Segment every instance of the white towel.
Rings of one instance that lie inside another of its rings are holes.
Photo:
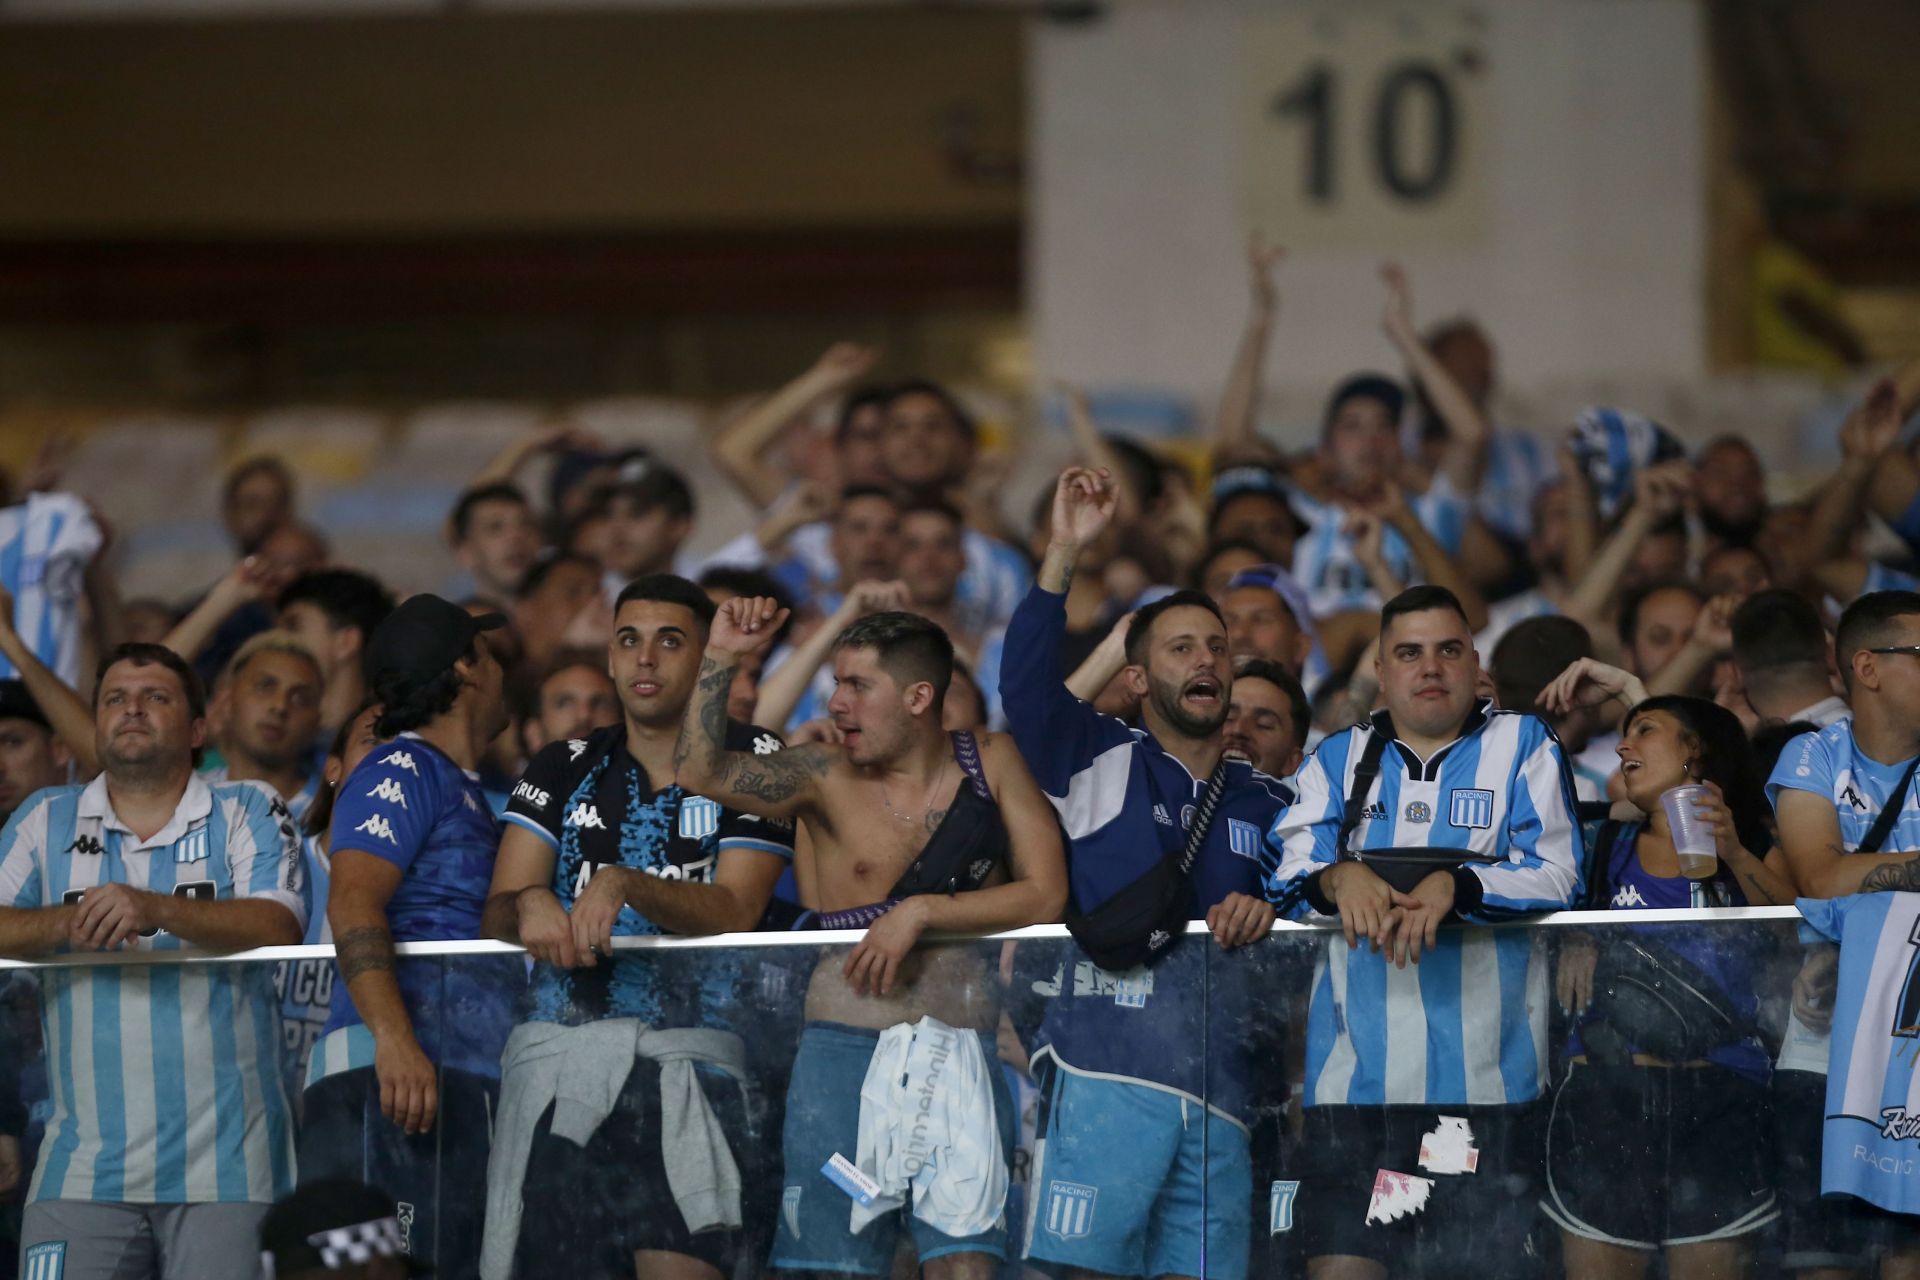
[[[881,1192],[870,1205],[853,1204],[849,1227],[855,1234],[877,1218],[902,1206],[911,1187],[914,1215],[943,1234],[960,1238],[985,1233],[1003,1219],[1008,1180],[991,1087],[991,1067],[977,1033],[959,1030],[929,1016],[913,1024],[898,1024],[882,1032],[862,1085],[855,1164],[879,1184]]]

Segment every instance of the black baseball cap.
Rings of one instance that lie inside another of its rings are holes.
[[[34,723],[51,730],[50,721],[26,687],[23,681],[16,679],[0,680],[0,720],[19,719]]]
[[[436,595],[424,593],[408,597],[374,628],[365,652],[365,674],[372,691],[384,701],[392,702],[452,668],[455,662],[466,655],[476,635],[507,625],[507,618],[498,612],[474,616],[464,608]]]
[[[324,1179],[304,1184],[273,1205],[261,1223],[261,1247],[268,1276],[283,1276],[303,1270],[333,1271],[358,1266],[380,1257],[401,1259],[412,1276],[433,1275],[433,1268],[406,1253],[406,1232],[395,1213],[395,1202],[374,1188],[350,1179]]]

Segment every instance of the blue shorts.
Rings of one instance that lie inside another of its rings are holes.
[[[858,1144],[860,1093],[880,1032],[828,1022],[811,1022],[803,1030],[788,1089],[783,1141],[785,1166],[783,1194],[770,1265],[775,1269],[884,1276],[891,1274],[899,1231],[903,1225],[911,1232],[921,1262],[957,1253],[982,1253],[1005,1259],[1008,1235],[1004,1218],[987,1233],[966,1237],[948,1236],[911,1214],[911,1206],[873,1222],[856,1235],[850,1231],[851,1198],[819,1172],[836,1152],[853,1160]],[[993,1068],[989,1073],[1002,1158],[1010,1161],[1015,1139],[1013,1104],[1002,1072]],[[978,1032],[990,1069],[999,1062],[994,1036]]]
[[[1252,1224],[1252,1167],[1248,1131],[1184,1096],[1143,1083],[1078,1073],[1048,1057],[1043,1087],[1044,1109],[1029,1190],[1030,1209],[1024,1257],[1052,1275],[1077,1269],[1119,1276],[1193,1276],[1239,1280],[1247,1275]]]

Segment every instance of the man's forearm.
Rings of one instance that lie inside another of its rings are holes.
[[[354,922],[342,930],[343,921],[335,918],[337,964],[357,1013],[378,1041],[397,1036],[413,1037],[415,1033],[397,982],[396,958],[390,930],[382,912],[378,921]]]
[[[1056,540],[1049,544],[1035,581],[1042,589],[1054,594],[1065,594],[1070,587],[1081,549],[1077,547],[1063,544]]]
[[[1458,563],[1439,543],[1417,518],[1412,517],[1399,524],[1398,530],[1407,543],[1427,582],[1450,590],[1460,602],[1470,629],[1476,633],[1487,625],[1487,610],[1483,596],[1461,569]]]
[[[1045,890],[1034,882],[1016,880],[999,886],[948,895],[938,894],[919,895],[917,899],[925,905],[927,930],[940,932],[984,934],[1054,922],[1060,914],[1053,909]]]
[[[1700,676],[1719,655],[1712,647],[1689,639],[1674,656],[1645,682],[1648,696],[1659,696],[1685,692],[1694,687]]]
[[[1565,615],[1592,627],[1603,618],[1620,581],[1639,546],[1653,527],[1653,515],[1642,506],[1637,504],[1628,510],[1615,530],[1602,545],[1570,593],[1565,610]]]
[[[684,713],[681,732],[676,743],[673,758],[676,780],[688,791],[697,793],[717,785],[722,775],[725,755],[726,700],[739,659],[733,653],[717,653],[710,649],[703,655],[694,686]]]
[[[484,904],[480,931],[484,937],[519,945],[518,918],[520,896],[528,892],[552,892],[539,885],[517,890],[491,894]]]
[[[77,906],[25,908],[0,908],[0,954],[16,958],[38,958],[53,953],[66,943]]]
[[[1809,515],[1807,534],[1801,545],[1806,547],[1803,563],[1816,564],[1845,554],[1852,533],[1858,525],[1870,490],[1875,488],[1875,461],[1867,458],[1845,458],[1836,472],[1818,492]]]
[[[0,650],[14,666],[27,691],[50,721],[55,732],[67,747],[84,777],[90,777],[98,772],[96,732],[92,710],[83,698],[40,660],[11,627],[0,628]]]
[[[750,931],[757,925],[765,905],[756,910],[728,886],[667,879],[627,867],[618,871],[623,877],[624,899],[628,906],[671,934],[697,936]]]
[[[800,704],[816,674],[825,661],[842,626],[842,614],[837,612],[825,620],[778,668],[760,683],[753,715],[754,722],[780,731],[785,727]]]
[[[300,944],[303,936],[297,918],[284,904],[263,898],[211,901],[157,894],[159,901],[155,913],[160,928],[196,946],[215,951],[238,951],[264,946]]]

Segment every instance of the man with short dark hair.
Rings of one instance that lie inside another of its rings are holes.
[[[804,823],[812,847],[811,901],[822,927],[868,927],[853,952],[823,954],[809,981],[804,1029],[788,1095],[785,1188],[771,1265],[778,1270],[890,1275],[899,1232],[910,1230],[925,1276],[950,1279],[995,1274],[1007,1248],[1006,1182],[1014,1119],[994,1046],[1000,1011],[993,968],[977,947],[919,944],[926,932],[987,933],[1058,919],[1067,888],[1057,826],[1014,743],[1001,735],[944,732],[941,714],[954,663],[951,642],[927,619],[897,611],[874,613],[838,634],[833,657],[837,688],[827,707],[841,744],[813,743],[764,756],[725,747],[724,695],[739,657],[765,646],[786,612],[770,600],[735,598],[720,606],[675,752],[682,785],[746,812]],[[882,1145],[907,1154],[912,1120],[923,1106],[938,1107],[957,1140],[910,1169],[877,1154]],[[877,1203],[854,1205],[824,1170],[837,1155],[872,1173],[881,1184]],[[898,1062],[900,1075],[870,1069]]]
[[[685,478],[677,470],[654,458],[644,462],[638,476],[606,488],[597,495],[586,517],[600,524],[600,539],[595,552],[603,575],[603,591],[611,599],[632,580],[645,575],[672,572],[682,546],[692,530],[696,511],[694,496]]]
[[[525,494],[511,482],[497,482],[466,490],[455,504],[450,519],[450,542],[456,560],[471,577],[473,592],[502,601],[511,600],[540,552],[541,540],[537,519]]]
[[[1494,648],[1488,665],[1494,680],[1494,702],[1499,709],[1541,716],[1552,727],[1572,768],[1578,800],[1597,802],[1606,799],[1608,775],[1584,766],[1579,758],[1603,727],[1595,708],[1579,707],[1562,714],[1548,715],[1540,705],[1541,694],[1574,662],[1595,656],[1590,635],[1582,624],[1565,616],[1551,615],[1525,619],[1510,628]]]
[[[370,635],[395,607],[392,593],[371,575],[348,569],[324,569],[301,575],[279,593],[277,626],[293,634],[319,662],[324,688],[321,700],[320,737],[327,740],[365,703],[368,691],[363,671],[363,657]]]
[[[328,918],[335,938],[337,974],[329,1020],[311,1055],[300,1154],[302,1175],[365,1178],[406,1206],[411,1253],[455,1275],[469,1274],[477,1255],[491,1114],[498,1094],[499,1056],[512,1022],[512,1004],[524,970],[508,956],[396,961],[395,942],[477,939],[500,831],[475,772],[487,747],[507,723],[502,674],[486,633],[506,623],[500,615],[475,616],[436,595],[410,597],[376,626],[366,644],[366,675],[381,706],[374,732],[389,743],[369,753],[340,785],[331,824]]]
[[[738,952],[616,955],[613,937],[739,933],[754,929],[792,855],[792,827],[723,806],[675,781],[674,753],[715,608],[701,588],[677,575],[649,575],[622,590],[605,659],[618,688],[620,717],[611,725],[549,744],[535,755],[513,792],[485,916],[487,934],[525,945],[534,959],[531,1013],[507,1042],[483,1276],[506,1276],[519,1255],[518,1273],[601,1275],[603,1258],[620,1257],[621,1271],[644,1279],[730,1274],[741,1241],[738,1203],[728,1213],[675,1191],[685,1185],[740,1187],[739,1161],[752,1163],[765,1136],[752,1127],[743,1009],[735,994],[748,965]],[[693,1055],[699,1095],[678,1094],[686,1111],[705,1111],[724,1140],[696,1153],[661,1149],[662,1101],[676,1079],[672,1062]],[[564,1103],[555,1101],[561,1062],[583,1056],[614,1103],[590,1134],[571,1133]],[[728,723],[728,746],[766,757],[780,748],[778,737],[751,724]],[[619,1051],[596,1053],[618,1038]]]
[[[4,820],[41,789],[64,785],[68,780],[72,755],[52,728],[49,720],[21,680],[0,680],[0,820]]]
[[[1281,664],[1254,657],[1236,664],[1224,734],[1225,750],[1243,755],[1261,772],[1277,779],[1293,775],[1302,758],[1311,723],[1311,702],[1297,678]]]
[[[1791,878],[1804,898],[1829,899],[1867,893],[1920,891],[1920,797],[1909,779],[1920,744],[1920,593],[1886,590],[1861,596],[1843,611],[1833,645],[1852,714],[1786,743],[1766,784]],[[1794,988],[1790,1015],[1773,1077],[1783,1219],[1783,1266],[1805,1273],[1823,1267],[1870,1273],[1880,1255],[1911,1267],[1920,1242],[1908,1219],[1875,1211],[1858,1201],[1821,1199],[1821,1128],[1831,1110],[1825,1103],[1836,966],[1831,948],[1810,948]],[[1895,815],[1873,847],[1868,840],[1890,806]],[[1805,634],[1798,643],[1803,659],[1812,649]]]
[[[1145,1276],[1243,1276],[1251,1233],[1252,1167],[1249,1132],[1263,1072],[1238,1015],[1205,1016],[1203,1008],[1252,1009],[1251,964],[1215,961],[1194,942],[1167,939],[1157,964],[1120,971],[1102,969],[1076,945],[1040,991],[1051,996],[1034,1058],[1048,1102],[1043,1157],[1030,1180],[1032,1203],[1026,1258],[1058,1272]],[[1205,919],[1222,949],[1248,945],[1267,935],[1274,913],[1259,895],[1258,837],[1293,793],[1227,750],[1226,724],[1235,687],[1226,627],[1216,604],[1196,591],[1179,591],[1138,610],[1127,632],[1121,678],[1141,701],[1140,730],[1099,713],[1067,691],[1060,666],[1067,593],[1083,549],[1100,541],[1114,515],[1118,494],[1105,471],[1066,469],[1055,486],[1048,547],[1037,582],[1009,624],[1000,689],[1012,731],[1069,838],[1072,902],[1083,912],[1095,912],[1167,856],[1179,857],[1217,781],[1216,803],[1192,867],[1190,919]],[[1206,976],[1215,981],[1210,1002],[1192,999]]]
[[[266,965],[133,965],[46,969],[41,1010],[52,1110],[22,1227],[22,1274],[253,1280],[260,1218],[293,1181],[292,1114],[281,1086],[277,1002]],[[110,651],[100,666],[94,706],[102,774],[87,785],[43,789],[14,813],[0,838],[0,954],[33,959],[57,951],[176,951],[189,946],[225,951],[299,943],[309,907],[297,836],[286,807],[253,784],[208,784],[192,770],[207,729],[197,678],[178,656],[158,646],[129,644]]]
[[[1833,645],[1816,607],[1795,591],[1777,588],[1759,592],[1746,599],[1731,618],[1732,654],[1750,705],[1763,721],[1786,723],[1805,720],[1823,728],[1851,714],[1847,702],[1833,688]]]
[[[1491,1277],[1532,1273],[1525,1241],[1534,1223],[1539,1160],[1531,1112],[1546,1083],[1547,971],[1539,939],[1525,930],[1440,929],[1451,920],[1486,924],[1571,906],[1583,882],[1585,856],[1567,761],[1548,727],[1533,714],[1497,711],[1474,694],[1479,673],[1468,620],[1452,593],[1431,586],[1411,588],[1388,602],[1382,613],[1377,671],[1386,706],[1366,723],[1324,740],[1294,778],[1300,796],[1267,835],[1268,892],[1285,914],[1300,919],[1338,918],[1346,937],[1330,936],[1317,970],[1308,1015],[1306,1114],[1296,1210],[1314,1280],[1379,1280],[1392,1260],[1417,1253],[1429,1264]],[[1377,1220],[1378,1171],[1419,1172],[1423,1141],[1446,1126],[1441,1114],[1466,1120],[1480,1158],[1475,1176],[1435,1179],[1419,1215]],[[1385,848],[1421,854],[1396,870],[1367,856]],[[1486,1240],[1506,1243],[1489,1255]]]

